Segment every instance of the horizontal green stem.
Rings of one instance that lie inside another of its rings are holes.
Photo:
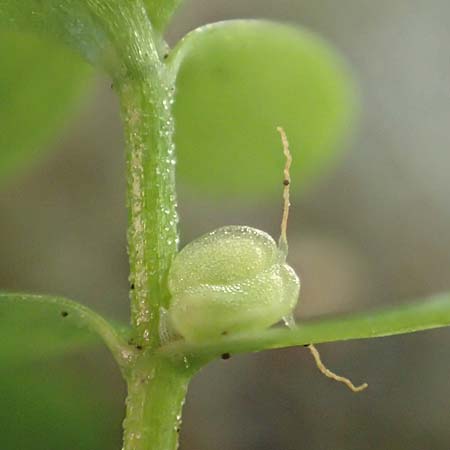
[[[350,314],[345,316],[323,319],[302,324],[293,329],[278,328],[226,337],[216,341],[200,345],[179,341],[172,343],[160,348],[159,353],[175,358],[189,357],[192,363],[196,360],[201,363],[225,353],[240,353],[317,343],[379,337],[413,332],[448,326],[450,325],[450,294],[442,294],[419,302],[371,312]]]

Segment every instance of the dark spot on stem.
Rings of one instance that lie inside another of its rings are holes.
[[[130,286],[130,289],[133,290],[135,289],[135,286],[133,282]]]
[[[291,182],[287,179],[286,178],[283,182],[284,187],[285,186],[288,186],[290,183]]]
[[[179,433],[180,433],[180,428],[176,428],[176,432]]]
[[[61,314],[61,316],[65,318],[66,317],[70,314],[66,311],[62,311]]]
[[[136,349],[138,350],[142,350],[143,349],[142,345],[136,345]]]
[[[231,354],[227,352],[228,353],[223,353],[221,356],[221,357],[223,360],[227,360],[231,358]]]
[[[165,53],[163,57],[165,59],[167,59],[169,55],[169,53]]]

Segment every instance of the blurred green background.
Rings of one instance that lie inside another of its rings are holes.
[[[297,320],[322,314],[371,308],[450,289],[450,182],[448,178],[450,133],[450,4],[444,0],[419,1],[311,0],[195,0],[187,1],[168,32],[172,44],[191,29],[208,22],[239,17],[268,18],[306,26],[332,42],[347,57],[360,83],[363,100],[362,117],[358,131],[338,165],[310,190],[292,195],[292,211],[289,228],[290,260],[302,279],[301,301],[296,312]],[[370,385],[368,392],[356,396],[320,375],[304,348],[237,357],[208,366],[193,380],[186,405],[181,443],[181,450],[332,450],[368,449],[448,450],[450,446],[450,330],[438,330],[415,335],[321,346],[323,358],[330,368]],[[125,236],[126,222],[123,142],[116,101],[106,78],[98,77],[83,101],[75,121],[67,125],[65,133],[37,164],[3,186],[0,192],[0,286],[6,290],[59,294],[76,299],[116,319],[127,320],[127,265]],[[125,389],[110,357],[100,350],[33,364],[32,368],[0,368],[0,426],[3,450],[96,450],[119,448]],[[237,195],[222,200],[179,183],[182,243],[223,224],[247,224],[278,235],[282,199],[267,195],[245,201]]]

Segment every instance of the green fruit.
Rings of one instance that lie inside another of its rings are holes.
[[[300,288],[299,279],[293,270],[285,261],[285,253],[280,250],[273,239],[265,232],[246,226],[226,226],[209,233],[188,244],[174,259],[168,278],[169,289],[172,295],[169,311],[169,319],[174,331],[190,342],[199,342],[212,340],[232,333],[264,329],[272,325],[291,313],[297,302]]]

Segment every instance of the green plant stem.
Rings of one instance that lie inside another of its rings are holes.
[[[161,308],[167,306],[169,297],[166,285],[167,273],[178,246],[175,182],[175,166],[173,136],[174,132],[174,123],[171,109],[174,95],[174,82],[159,54],[161,39],[160,34],[154,30],[144,10],[140,7],[132,8],[139,2],[129,2],[130,8],[126,15],[129,24],[125,50],[120,56],[125,65],[116,73],[114,84],[119,96],[125,137],[127,157],[127,203],[129,215],[128,236],[128,247],[130,266],[131,316],[134,333],[134,344],[142,354],[124,372],[128,387],[127,408],[124,423],[124,450],[175,450],[178,444],[178,429],[181,418],[181,409],[185,398],[189,377],[184,366],[176,367],[166,360],[154,356],[153,350],[159,346],[159,323]]]
[[[168,293],[165,287],[165,281],[168,269],[177,249],[178,241],[175,184],[175,166],[173,136],[174,129],[171,108],[174,88],[166,72],[164,64],[160,62],[155,48],[145,76],[118,81],[118,88],[124,125],[127,151],[127,183],[129,216],[128,243],[130,265],[131,311],[133,325],[137,333],[137,342],[143,346],[157,347],[159,340],[158,330],[160,307],[167,306]]]
[[[302,323],[292,329],[278,328],[226,337],[219,340],[202,345],[189,343],[182,341],[172,343],[160,348],[159,353],[175,360],[189,356],[191,364],[202,364],[219,356],[223,353],[235,353],[254,352],[269,349],[347,340],[380,337],[445,327],[450,325],[450,294],[441,294],[421,301],[364,313],[355,313]]]
[[[174,366],[164,359],[153,358],[145,359],[144,363],[135,367],[127,381],[128,388],[127,409],[126,418],[124,422],[124,443],[123,450],[175,450],[178,445],[178,437],[180,429],[182,408],[185,398],[190,376],[186,368]]]
[[[130,264],[130,279],[132,303],[131,313],[137,347],[151,350],[159,345],[159,322],[160,308],[167,305],[166,274],[177,248],[178,239],[174,171],[173,138],[173,122],[171,114],[172,87],[168,85],[163,65],[156,61],[156,67],[151,70],[148,77],[127,80],[119,85],[127,149],[127,179],[129,218],[128,241]],[[189,377],[165,362],[147,353],[140,358],[141,362],[131,367],[127,376],[128,390],[126,418],[124,422],[124,450],[172,450],[177,447],[178,437],[177,429],[186,392]]]

